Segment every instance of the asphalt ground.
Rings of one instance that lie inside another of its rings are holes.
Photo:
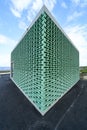
[[[5,75],[0,75],[0,130],[87,130],[87,81],[85,80],[80,80],[76,85],[72,87],[72,89],[59,100],[44,116],[41,115],[29,101],[17,87],[11,80],[8,73]]]

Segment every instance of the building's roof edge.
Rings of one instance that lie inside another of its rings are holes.
[[[63,33],[74,47],[74,49],[75,47],[78,52],[80,52],[78,50],[69,37],[64,31],[60,25],[58,23],[54,17],[53,15],[52,17],[52,15],[49,11],[45,5],[44,4],[34,19],[24,33],[18,43],[14,48],[12,51],[13,53],[13,50],[17,47],[20,42],[24,37],[32,26],[42,13],[45,11],[47,14],[53,21],[57,26]]]
[[[39,17],[44,10],[45,10],[46,6],[44,4],[36,16],[33,20],[25,31],[20,39],[17,44],[12,51],[13,52],[15,48],[19,45],[20,42],[24,37],[32,26]]]
[[[43,10],[49,15],[47,16],[51,16],[50,17],[57,26],[63,33],[71,43],[76,49],[78,51],[79,53],[79,51],[73,43],[69,36],[66,34],[62,27],[61,27],[56,19],[49,11],[46,7],[45,4],[42,8],[42,10]]]

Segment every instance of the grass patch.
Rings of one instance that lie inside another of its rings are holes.
[[[81,67],[80,69],[80,73],[87,73],[87,67]]]

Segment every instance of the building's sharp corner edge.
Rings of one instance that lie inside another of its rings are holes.
[[[18,87],[18,86],[14,80],[13,81],[13,77],[12,79],[10,75],[10,78],[14,83],[17,87],[24,95],[33,105],[39,113],[43,116],[57,103],[67,92],[68,94],[68,90],[69,92],[75,84],[81,79],[77,79],[79,80],[75,82],[72,86],[72,87],[71,87],[63,94],[62,94],[60,98],[59,98],[54,102],[53,102],[51,106],[43,112],[41,111],[40,110],[36,105],[37,104],[34,104],[32,100],[26,95],[20,87]]]

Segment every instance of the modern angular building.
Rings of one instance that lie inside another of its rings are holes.
[[[73,85],[79,80],[79,53],[75,46],[73,45],[71,41],[53,17],[45,6],[43,6],[37,16],[31,24],[18,44],[14,49],[11,54],[11,78],[15,83],[18,87],[31,102],[42,115],[43,115],[69,90],[70,90]]]

